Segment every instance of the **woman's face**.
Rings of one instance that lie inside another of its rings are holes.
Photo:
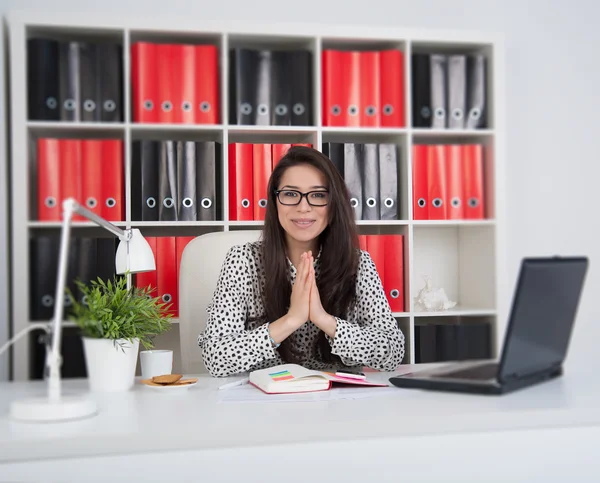
[[[285,191],[279,193],[279,201],[277,202],[278,218],[281,225],[289,237],[299,242],[307,242],[317,238],[327,226],[329,196],[327,182],[323,173],[315,167],[308,165],[300,165],[288,168],[284,173],[277,189]],[[311,192],[309,195],[303,196],[296,192],[305,193]],[[300,204],[296,204],[301,197]],[[307,201],[307,197],[312,204]]]

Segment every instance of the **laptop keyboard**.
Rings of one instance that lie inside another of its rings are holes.
[[[454,378],[469,379],[482,380],[493,379],[497,377],[498,369],[498,363],[487,363],[484,364],[464,369],[453,371],[437,375],[437,377],[448,378]]]

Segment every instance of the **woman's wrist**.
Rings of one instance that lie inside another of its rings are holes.
[[[329,336],[333,338],[335,334],[337,326],[337,319],[333,316],[327,313],[325,313],[317,319],[312,322]]]

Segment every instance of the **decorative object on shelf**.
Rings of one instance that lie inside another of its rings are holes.
[[[131,273],[155,270],[156,266],[152,250],[138,229],[130,229],[122,230],[79,204],[72,198],[67,198],[63,203],[63,212],[55,300],[55,307],[51,330],[52,338],[51,350],[47,353],[46,362],[49,372],[47,394],[44,396],[12,401],[10,408],[10,415],[13,420],[33,422],[57,422],[89,418],[98,414],[98,406],[89,394],[62,394],[60,367],[62,362],[61,353],[62,327],[64,312],[66,281],[69,257],[69,242],[74,214],[78,214],[110,232],[121,240],[115,258],[116,274],[120,275],[125,274],[127,289],[131,287]],[[16,335],[9,343],[13,343],[32,329],[28,327]]]
[[[148,286],[127,288],[126,277],[119,276],[112,281],[94,280],[88,286],[80,281],[75,282],[83,296],[83,301],[73,301],[72,314],[68,317],[80,328],[84,344],[84,352],[90,386],[92,392],[109,392],[130,390],[134,384],[138,351],[140,343],[148,350],[154,347],[153,338],[171,329],[171,314],[167,312],[169,304],[162,302],[161,298],[149,295],[155,289]]]
[[[418,311],[434,312],[447,310],[453,308],[457,303],[449,300],[445,292],[444,288],[439,287],[434,287],[430,277],[425,277],[425,286],[420,290],[415,298],[415,310]]]

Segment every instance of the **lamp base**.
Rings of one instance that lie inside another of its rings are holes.
[[[10,417],[15,420],[27,422],[49,423],[56,422],[62,422],[82,419],[91,417],[98,414],[98,409],[96,403],[89,398],[84,396],[72,395],[67,396],[62,396],[56,401],[52,400],[47,396],[23,399],[12,402],[10,409]]]

